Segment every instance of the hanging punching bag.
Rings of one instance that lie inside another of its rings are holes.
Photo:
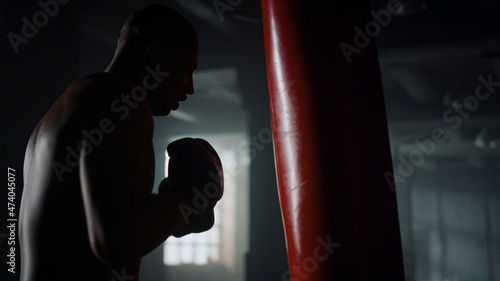
[[[281,207],[285,229],[290,271],[283,274],[283,280],[404,280],[403,262],[395,193],[385,180],[384,174],[392,171],[392,166],[382,85],[374,36],[385,27],[374,20],[369,1],[261,0],[262,8],[276,166]],[[385,14],[385,23],[391,19],[391,11]],[[391,0],[393,11],[399,2]]]

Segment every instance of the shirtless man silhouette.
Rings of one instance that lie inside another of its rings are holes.
[[[178,13],[163,5],[153,5],[131,15],[122,28],[113,60],[104,72],[94,74],[78,79],[69,86],[35,128],[27,147],[24,168],[24,185],[20,216],[20,237],[22,261],[21,280],[137,280],[141,258],[177,232],[184,234],[208,230],[213,224],[213,210],[208,210],[208,222],[198,216],[198,223],[189,223],[179,205],[192,203],[193,195],[174,188],[164,194],[152,194],[154,178],[153,127],[153,116],[164,116],[179,107],[179,103],[194,93],[192,74],[198,63],[198,38],[193,26]],[[193,216],[201,212],[191,212]]]

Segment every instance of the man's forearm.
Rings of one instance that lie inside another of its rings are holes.
[[[178,206],[183,203],[183,196],[177,193],[172,193],[163,195],[151,194],[147,196],[138,196],[121,205],[121,207],[116,207],[121,211],[104,211],[94,208],[95,204],[85,204],[92,206],[87,214],[87,221],[89,228],[89,236],[94,253],[99,258],[105,262],[112,264],[123,264],[131,260],[140,258],[154,249],[162,243],[180,227],[184,222]]]
[[[124,246],[127,248],[127,252],[133,257],[142,257],[160,245],[182,225],[184,224],[184,220],[180,211],[179,206],[184,203],[184,196],[179,193],[160,194],[152,194],[138,206],[139,210],[135,210],[131,209],[132,213],[128,217],[130,222],[126,224],[132,229],[124,234],[127,241]]]

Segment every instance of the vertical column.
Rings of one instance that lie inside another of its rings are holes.
[[[290,272],[289,280],[404,280],[402,253],[395,193],[386,182],[383,173],[392,172],[392,167],[383,95],[377,54],[375,44],[370,37],[361,38],[363,47],[355,46],[354,40],[360,40],[356,27],[363,30],[371,18],[369,1],[335,1],[263,0],[262,5],[266,54],[276,165],[281,206],[285,228]],[[357,49],[346,56],[341,48],[343,42]]]

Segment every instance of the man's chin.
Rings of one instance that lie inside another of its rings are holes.
[[[173,106],[172,105],[172,110],[177,110],[179,107],[179,102],[175,102]]]
[[[166,116],[170,114],[172,110],[168,108],[166,109],[165,109],[153,111],[153,116],[159,117]]]
[[[177,110],[179,107],[179,103],[177,103],[170,107],[158,108],[157,109],[153,111],[153,116],[166,116],[172,112],[173,111]]]

